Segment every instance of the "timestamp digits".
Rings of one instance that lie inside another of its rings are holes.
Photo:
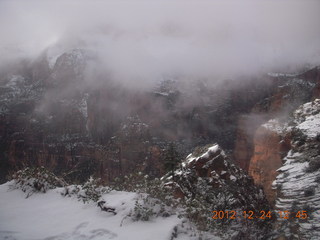
[[[276,211],[273,213],[270,211],[264,211],[264,210],[257,212],[251,210],[247,211],[223,210],[225,211],[219,210],[221,211],[217,210],[216,211],[212,211],[212,219],[216,219],[214,220],[221,219],[250,219],[248,220],[259,219],[266,220],[271,219],[276,216],[280,218],[281,219],[290,219],[294,218],[303,219],[307,219],[308,217],[307,211],[302,210],[294,212],[286,211]]]

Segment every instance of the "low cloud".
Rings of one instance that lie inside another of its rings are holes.
[[[52,58],[68,50],[75,48],[85,48],[97,54],[99,60],[94,67],[94,71],[107,74],[114,79],[130,86],[148,85],[165,76],[188,76],[185,78],[204,78],[209,79],[234,78],[238,75],[261,73],[271,71],[292,71],[305,65],[320,65],[320,1],[292,1],[288,0],[254,1],[154,1],[149,1],[0,1],[0,66],[19,58],[35,58],[48,47]]]

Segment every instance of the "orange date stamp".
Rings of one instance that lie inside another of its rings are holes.
[[[231,211],[227,210],[223,211],[221,210],[219,211],[212,211],[213,215],[212,214],[212,219],[250,219],[248,220],[259,219],[265,220],[272,219],[276,217],[277,217],[281,219],[307,219],[308,217],[307,211],[302,210],[293,212],[291,211],[273,211],[275,212],[267,211],[263,211],[263,210],[258,212],[252,211],[241,211],[239,212],[232,210]]]

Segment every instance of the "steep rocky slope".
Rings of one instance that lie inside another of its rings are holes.
[[[88,140],[86,126],[86,108],[85,95],[77,90],[77,96],[71,96],[63,91],[65,88],[56,83],[52,80],[50,84],[46,83],[47,79],[52,79],[63,82],[66,75],[61,73],[64,71],[58,70],[61,65],[65,68],[72,69],[78,67],[78,63],[70,60],[78,51],[73,51],[58,58],[57,63],[51,70],[43,54],[37,61],[29,64],[28,68],[16,75],[9,72],[1,79],[2,87],[2,91],[0,99],[1,103],[1,158],[2,171],[1,178],[2,182],[7,171],[19,168],[24,165],[44,165],[59,172],[63,168],[71,170],[76,164],[81,164],[88,165],[92,160],[94,155],[97,154],[93,143]],[[79,72],[69,72],[67,77],[74,80],[81,79]]]
[[[248,172],[251,159],[255,161],[254,150],[254,137],[257,141],[259,137],[263,135],[261,131],[265,131],[259,126],[276,117],[285,119],[289,115],[300,105],[307,102],[320,97],[318,89],[320,85],[320,67],[316,67],[301,73],[291,74],[285,74],[275,73],[269,74],[270,81],[274,82],[272,90],[267,97],[262,97],[260,101],[256,103],[249,113],[241,116],[238,122],[237,133],[235,145],[234,158],[237,164]],[[268,144],[276,145],[277,143],[275,138],[275,142],[266,144],[265,149],[269,148]],[[286,146],[282,146],[280,151],[285,151]]]
[[[291,132],[292,135],[291,148],[287,155],[283,158],[284,164],[278,170],[279,174],[274,182],[273,186],[277,189],[276,209],[292,212],[290,220],[283,220],[280,225],[284,231],[284,235],[289,239],[319,239],[320,235],[319,213],[320,207],[320,190],[319,186],[320,178],[320,99],[316,99],[315,101],[304,104],[295,111],[293,116],[293,120],[288,128],[282,130]],[[297,211],[305,211],[308,216],[306,219],[300,219],[296,217]]]
[[[286,137],[287,136],[282,133],[282,129],[278,127],[279,123],[275,120],[270,120],[265,124],[261,125],[256,131],[254,137],[253,143],[254,147],[254,151],[250,161],[248,173],[254,178],[256,184],[263,186],[267,196],[268,200],[273,204],[276,196],[274,191],[271,186],[278,173],[275,171],[282,166],[282,152],[287,153],[289,146]]]
[[[281,236],[285,239],[319,239],[319,227],[316,220],[319,200],[317,192],[319,179],[318,173],[320,152],[319,137],[319,96],[318,90],[320,83],[320,68],[318,67],[299,74],[269,74],[277,83],[275,89],[269,97],[258,103],[252,110],[251,114],[242,116],[239,120],[236,145],[234,155],[235,161],[253,177],[255,183],[262,186],[270,203],[275,207],[275,211],[287,211],[291,212],[289,220],[278,215],[277,230],[286,232]],[[308,218],[304,220],[296,216],[299,211],[306,211]]]
[[[259,206],[267,206],[263,193],[258,188],[253,185],[253,180],[241,169],[232,163],[230,161],[223,150],[216,144],[198,148],[183,161],[180,169],[175,172],[174,180],[178,185],[178,189],[185,197],[193,198],[197,195],[206,196],[207,200],[214,201],[219,194],[222,194],[221,199],[225,198],[223,204],[230,204],[230,206],[221,206],[218,204],[214,204],[217,208],[221,207],[221,209],[235,209],[241,206],[245,209],[246,207],[250,208],[249,206],[257,208]],[[244,194],[249,191],[251,195]],[[206,188],[211,188],[210,190]]]
[[[181,198],[188,202],[193,207],[194,217],[199,221],[201,214],[208,219],[208,212],[215,211],[232,212],[236,212],[234,219],[226,216],[218,218],[214,218],[210,220],[209,224],[218,228],[220,226],[224,233],[223,239],[227,238],[227,235],[233,239],[266,239],[271,236],[270,230],[272,219],[259,219],[261,211],[269,212],[270,208],[268,202],[261,188],[255,186],[252,178],[247,175],[244,171],[232,163],[218,144],[214,144],[198,148],[183,161],[179,170],[175,171],[174,175],[167,174],[163,179],[167,181],[167,185],[172,188],[176,197]],[[243,211],[253,211],[254,214],[251,220],[243,216]],[[223,227],[229,228],[226,233]],[[202,222],[203,227],[206,225]]]
[[[320,168],[320,99],[315,99],[314,101],[303,104],[288,118],[280,118],[272,119],[259,127],[255,133],[254,140],[254,150],[249,167],[249,173],[253,178],[256,184],[262,185],[270,203],[275,206],[275,210],[278,215],[278,220],[274,227],[281,233],[280,235],[285,239],[318,239],[320,235],[319,220],[319,190]],[[282,211],[281,216],[279,211]]]

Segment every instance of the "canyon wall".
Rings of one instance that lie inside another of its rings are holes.
[[[266,195],[269,202],[274,204],[276,197],[276,191],[272,188],[272,184],[278,174],[277,169],[282,166],[282,160],[283,152],[286,153],[289,149],[288,142],[284,140],[281,132],[274,128],[270,122],[261,126],[256,130],[253,141],[254,149],[252,157],[250,158],[250,162],[248,170],[249,173],[253,178],[256,184],[263,186]]]
[[[276,193],[272,187],[272,183],[276,178],[278,174],[277,169],[282,166],[284,157],[291,148],[292,132],[282,132],[281,124],[271,119],[278,119],[284,122],[288,121],[293,111],[302,104],[318,97],[319,97],[320,75],[320,68],[316,67],[300,74],[270,74],[270,81],[274,82],[274,91],[266,98],[257,103],[252,109],[250,114],[244,115],[239,118],[235,148],[233,155],[235,162],[245,170],[252,176],[255,182],[263,187],[268,199],[271,203],[275,203]]]

